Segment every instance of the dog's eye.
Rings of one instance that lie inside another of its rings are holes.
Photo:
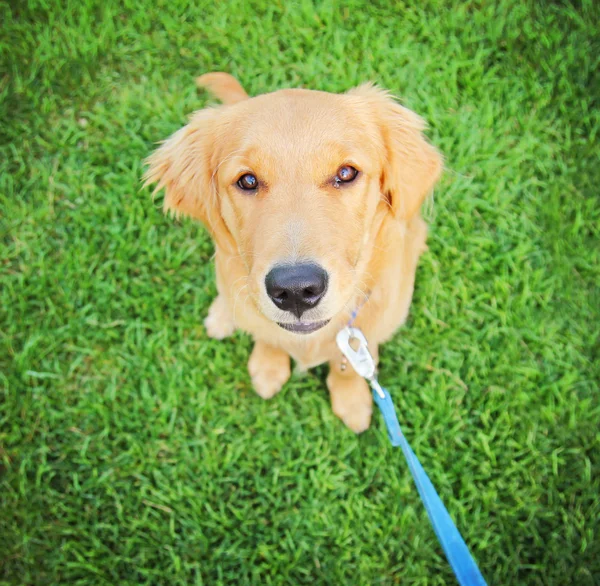
[[[335,178],[334,179],[334,186],[337,187],[344,183],[349,183],[355,180],[358,175],[358,170],[350,165],[344,165],[339,169]]]
[[[253,191],[257,189],[258,185],[258,181],[255,175],[248,173],[246,173],[239,178],[237,182],[238,187],[243,190],[248,191]]]

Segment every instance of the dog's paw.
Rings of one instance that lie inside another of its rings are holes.
[[[235,332],[236,327],[226,303],[222,297],[218,296],[213,302],[209,309],[208,315],[204,321],[205,328],[209,337],[220,340],[230,336]]]
[[[372,405],[373,401],[369,389],[368,385],[365,380],[359,377],[347,377],[331,374],[326,381],[329,389],[333,413],[342,420],[347,427],[357,434],[369,429],[372,413]]]
[[[264,344],[257,342],[254,347],[248,363],[248,371],[251,377],[253,386],[257,394],[264,399],[269,399],[279,392],[285,383],[289,378],[291,373],[289,356],[279,349],[272,348]]]

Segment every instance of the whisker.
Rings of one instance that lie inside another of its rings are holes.
[[[231,288],[234,288],[235,286],[240,280],[244,279],[248,279],[248,276],[246,275],[242,275],[236,279],[235,280],[231,285]]]
[[[247,283],[241,287],[236,295],[236,297],[234,301],[233,312],[232,311],[235,322],[236,320],[236,309],[239,298],[242,292],[248,287],[248,283]]]

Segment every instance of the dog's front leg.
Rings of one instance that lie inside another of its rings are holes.
[[[356,373],[351,366],[338,359],[329,362],[330,369],[327,381],[333,411],[354,433],[360,433],[369,428],[372,412],[372,398],[369,386],[365,379]],[[369,346],[376,363],[378,357],[377,348]]]
[[[213,301],[209,309],[208,314],[204,322],[207,333],[209,337],[220,340],[230,336],[235,332],[236,326],[226,300],[223,295],[219,294]]]
[[[290,366],[290,356],[281,349],[269,345],[261,341],[256,341],[248,363],[248,370],[252,380],[253,386],[258,395],[265,399],[269,399],[282,389],[282,385],[289,379],[291,373]]]

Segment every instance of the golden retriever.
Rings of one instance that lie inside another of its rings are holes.
[[[420,207],[443,171],[441,155],[423,138],[424,121],[394,101],[387,92],[367,83],[342,94],[291,88],[250,98],[234,77],[224,73],[210,73],[197,78],[198,85],[210,90],[224,105],[200,110],[149,157],[145,183],[157,183],[156,190],[165,189],[164,208],[202,221],[215,241],[217,295],[204,322],[209,336],[220,339],[230,335],[238,328],[251,334],[255,343],[247,366],[255,391],[265,399],[273,397],[290,377],[290,356],[301,370],[329,361],[328,387],[334,412],[355,433],[369,428],[373,401],[366,381],[344,363],[334,337],[348,322],[352,311],[357,311],[355,325],[363,331],[376,361],[378,345],[390,338],[406,318],[412,298],[417,261],[426,247],[426,225],[420,215]]]

